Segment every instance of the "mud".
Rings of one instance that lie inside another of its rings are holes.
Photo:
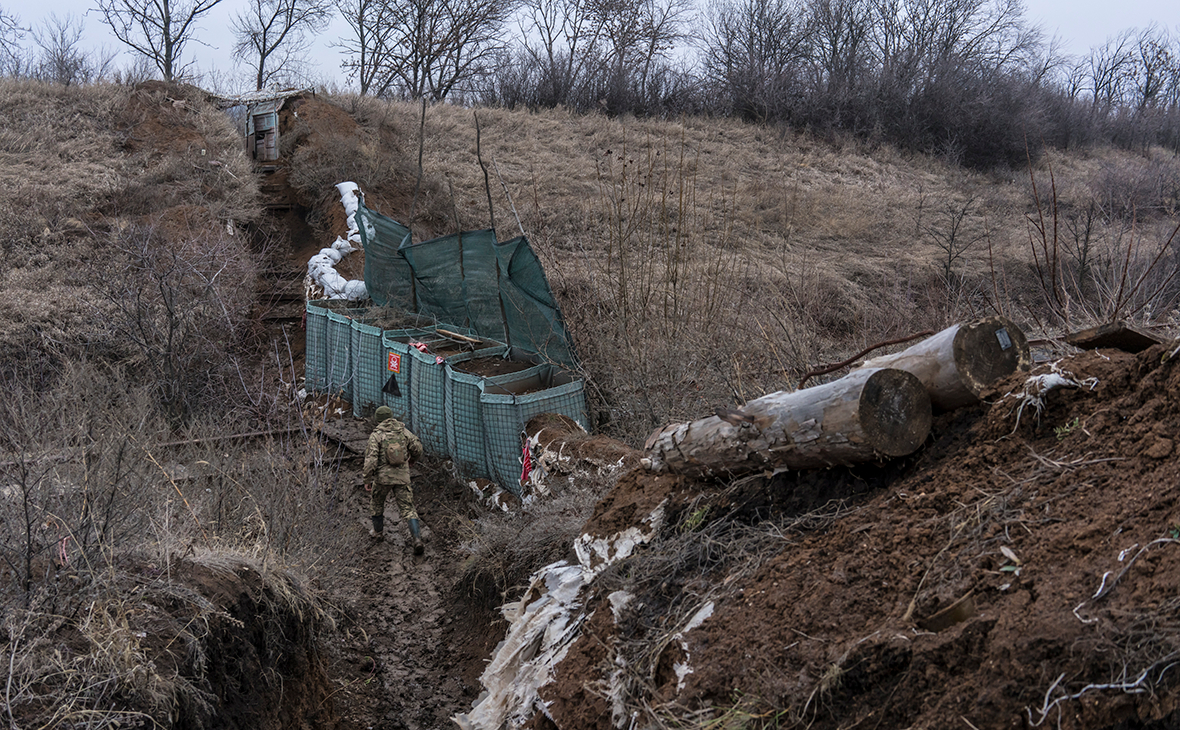
[[[330,674],[338,688],[334,700],[342,730],[366,728],[425,730],[451,726],[450,716],[468,709],[479,692],[478,678],[485,661],[503,634],[503,623],[495,611],[468,599],[459,582],[463,567],[457,528],[474,508],[467,490],[451,480],[441,462],[415,468],[414,483],[416,505],[422,521],[426,552],[422,557],[413,556],[406,526],[390,503],[386,509],[385,540],[377,543],[368,538],[368,495],[360,487],[358,464],[342,472],[342,478],[356,482],[348,506],[353,522],[344,532],[338,572],[330,588],[342,617],[339,631],[326,648],[330,657]]]
[[[531,362],[518,361],[506,359],[498,357],[477,358],[452,365],[455,369],[467,373],[484,377],[489,377],[520,372],[534,366]]]

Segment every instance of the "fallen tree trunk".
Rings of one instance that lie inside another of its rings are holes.
[[[836,381],[801,391],[772,393],[750,402],[740,410],[720,414],[692,422],[668,425],[652,434],[645,445],[647,455],[643,464],[653,471],[667,471],[705,476],[734,476],[768,468],[808,469],[865,462],[912,453],[925,441],[932,423],[930,400],[921,382],[914,375],[897,369],[859,369]]]
[[[891,368],[906,371],[916,376],[926,386],[933,408],[950,410],[979,402],[981,393],[1013,372],[1030,370],[1031,361],[1027,339],[1019,328],[1005,317],[993,316],[969,323],[955,325],[898,353],[873,358],[862,365],[863,369]]]

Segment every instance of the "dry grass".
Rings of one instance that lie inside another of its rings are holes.
[[[107,235],[117,239],[128,225],[149,220],[165,245],[219,239],[243,249],[245,243],[227,234],[227,221],[247,221],[257,216],[257,185],[241,150],[239,135],[224,115],[206,103],[194,88],[138,91],[117,85],[73,87],[4,80],[0,84],[0,183],[12,193],[0,202],[0,240],[6,260],[0,272],[0,316],[6,321],[0,340],[7,350],[36,358],[49,349],[83,348],[96,352],[118,350],[106,326],[112,310],[95,289],[125,274],[107,244]],[[201,210],[195,220],[168,214],[168,210]],[[177,139],[185,140],[184,149],[174,148]],[[181,97],[175,107],[168,92]]]
[[[77,622],[95,658],[59,660],[44,652],[61,611],[48,584],[59,545],[71,550],[71,567],[83,581],[116,569],[119,557],[136,556],[167,575],[186,560],[226,571],[243,561],[263,576],[287,612],[319,616],[308,590],[285,566],[313,572],[340,533],[340,488],[330,458],[283,434],[248,447],[201,440],[253,424],[282,431],[313,425],[265,384],[279,381],[250,365],[219,332],[233,330],[248,305],[249,293],[198,285],[218,272],[209,255],[248,279],[253,262],[230,254],[240,240],[223,233],[226,222],[258,216],[256,185],[229,122],[190,92],[174,107],[160,88],[136,96],[123,86],[55,87],[5,81],[0,88],[0,170],[10,196],[0,203],[2,345],[9,354],[0,373],[9,394],[0,427],[4,509],[0,517],[4,601],[26,613],[10,613],[4,639],[22,665],[18,687],[54,686],[66,694],[62,721],[97,727],[117,717],[88,716],[118,692],[136,696],[149,714],[184,705],[199,715],[204,695],[148,674],[125,593],[97,595]],[[1034,212],[1028,175],[984,176],[885,148],[834,147],[789,132],[727,120],[658,121],[480,109],[482,157],[494,167],[491,191],[501,238],[517,234],[517,223],[499,176],[543,262],[581,353],[600,429],[636,444],[656,425],[792,386],[805,370],[877,342],[1000,308],[1046,336],[1094,315],[1095,308],[1075,306],[1054,322],[1045,317],[1029,246],[1028,214]],[[1092,205],[1096,302],[1124,270],[1141,271],[1176,211],[1177,163],[1162,156],[1102,152],[1083,157],[1048,156],[1059,184],[1061,230],[1072,233]],[[419,106],[347,97],[338,101],[361,125],[361,134],[331,139],[301,157],[297,184],[338,206],[331,185],[349,177],[377,192],[369,201],[394,219],[409,220],[417,165]],[[480,599],[496,603],[542,564],[561,558],[607,484],[591,484],[561,494],[520,516],[490,515],[469,526],[467,584]],[[489,225],[471,109],[435,105],[427,110],[423,151],[426,176],[412,221],[417,238]],[[649,552],[650,561],[628,579],[632,587],[674,575],[686,581],[758,564],[794,525],[741,528],[702,518]],[[114,332],[159,327],[164,298],[148,291],[187,294],[171,380],[150,371],[168,334],[137,345],[115,341]],[[196,408],[181,422],[161,411],[160,391],[205,373],[215,373],[223,394],[237,387],[236,409]],[[1014,518],[1002,494],[952,525],[947,541],[991,551],[991,529]],[[954,592],[963,565],[936,560],[916,602],[925,610]],[[943,267],[946,213],[971,200],[965,239],[985,238]],[[1138,322],[1180,324],[1173,303],[1139,310]],[[1130,234],[1131,211],[1141,241],[1133,266],[1115,264]],[[158,136],[150,136],[136,104],[160,108]],[[196,632],[216,611],[188,595]],[[169,280],[164,252],[176,253],[187,276]],[[289,362],[280,351],[266,358],[290,386]],[[1064,245],[1064,263],[1080,269],[1080,250]],[[98,365],[79,355],[82,349],[123,362]],[[634,667],[655,661],[636,643]],[[27,693],[19,701],[34,708],[51,700]],[[198,666],[200,644],[183,639]],[[1044,163],[1033,170],[1039,184],[1049,176]],[[669,605],[680,616],[694,606]]]
[[[44,724],[96,728],[143,721],[153,726],[170,726],[181,716],[190,727],[209,727],[219,712],[215,698],[219,668],[238,659],[208,656],[227,632],[261,637],[270,652],[314,653],[313,637],[330,620],[307,578],[338,540],[342,517],[331,464],[305,445],[308,439],[281,436],[253,443],[215,438],[239,430],[241,421],[232,415],[193,423],[185,434],[172,431],[151,390],[114,365],[66,364],[52,387],[39,389],[7,378],[2,383],[11,396],[0,411],[0,597],[5,616],[0,645],[5,651],[9,708],[21,728],[30,717]],[[262,676],[258,691],[274,690],[279,678]],[[192,575],[205,575],[214,588],[198,588]],[[233,614],[246,604],[255,606],[259,614]],[[280,420],[285,413],[277,407],[271,416]],[[299,411],[288,414],[298,428]],[[255,622],[247,633],[242,621]]]
[[[491,512],[471,522],[456,518],[461,533],[465,535],[461,550],[467,554],[459,584],[466,594],[476,601],[490,607],[499,606],[527,587],[531,575],[545,565],[570,557],[573,542],[592,513],[595,505],[613,484],[613,480],[602,479],[568,486],[523,511],[508,513]]]
[[[517,220],[495,172],[506,186],[524,231],[540,254],[580,349],[601,425],[634,444],[656,425],[789,386],[807,369],[879,341],[1003,310],[1035,336],[1057,336],[1070,326],[1093,323],[1080,307],[1075,323],[1047,322],[1028,243],[1027,215],[1036,211],[1026,173],[984,175],[885,148],[834,147],[791,133],[730,120],[681,119],[673,122],[574,115],[560,109],[535,112],[479,109],[482,157],[494,165],[491,190],[500,237],[517,234]],[[1119,211],[1141,210],[1138,231],[1149,241],[1161,240],[1177,165],[1162,156],[1103,152],[1100,158],[1066,158],[1074,207],[1096,200],[1105,212],[1099,237],[1121,242]],[[485,227],[490,223],[471,110],[439,105],[427,109],[423,150],[427,182],[453,197],[453,216],[432,213],[414,227],[420,238],[463,228]],[[419,107],[393,102],[376,118],[405,132],[403,152],[414,159]],[[1139,313],[1139,323],[1172,325],[1174,304]],[[1115,200],[1113,177],[1136,180],[1132,202]],[[405,220],[409,209],[394,206],[381,212]],[[945,248],[953,224],[961,251]],[[1063,158],[1048,155],[1036,175]]]

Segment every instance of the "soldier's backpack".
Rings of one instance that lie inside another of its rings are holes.
[[[403,435],[396,435],[385,440],[382,445],[382,449],[384,454],[387,465],[394,467],[399,467],[405,465],[408,459],[407,440]]]

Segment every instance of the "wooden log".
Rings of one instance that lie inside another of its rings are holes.
[[[893,369],[858,369],[841,379],[802,391],[773,393],[749,402],[741,409],[687,423],[669,425],[653,433],[647,441],[645,466],[656,472],[667,471],[705,476],[735,476],[763,469],[804,469],[861,463],[913,453],[929,435],[932,420],[929,396],[922,384],[913,374]]]
[[[867,369],[892,368],[906,371],[918,377],[928,390],[933,408],[950,410],[979,402],[981,393],[1012,373],[1029,370],[1031,365],[1028,342],[1022,331],[1007,318],[995,316],[968,323],[954,325],[898,353],[872,358],[860,367]]]

